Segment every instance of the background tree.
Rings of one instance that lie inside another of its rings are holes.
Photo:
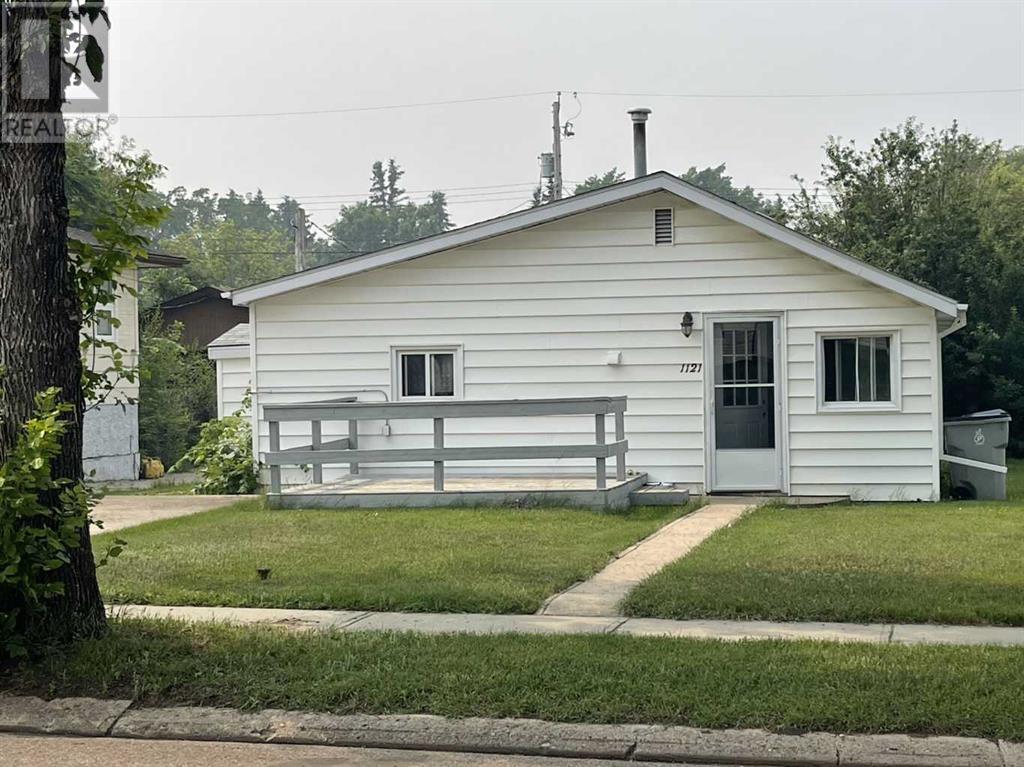
[[[750,186],[738,187],[727,173],[725,163],[713,167],[709,166],[699,170],[693,165],[687,171],[681,174],[680,178],[700,188],[736,203],[749,210],[766,215],[781,221],[785,220],[785,205],[779,197],[771,200],[758,193]]]
[[[944,401],[947,415],[1004,406],[1014,417],[1012,449],[1020,453],[1024,417],[1024,328],[1020,316],[1024,295],[1024,228],[1024,175],[1021,154],[960,131],[955,123],[947,129],[927,131],[911,119],[896,128],[882,131],[866,150],[831,138],[825,146],[826,160],[822,167],[822,193],[804,189],[789,200],[788,207],[794,226],[852,255],[971,305],[969,326],[943,340]]]
[[[181,324],[165,327],[157,315],[144,325],[141,337],[140,360],[139,434],[141,452],[148,457],[158,457],[168,469],[196,442],[203,424],[217,417],[215,373],[204,353],[181,344]]]
[[[371,173],[371,184],[368,199],[340,209],[337,219],[329,226],[330,241],[316,242],[310,251],[317,263],[325,263],[377,250],[446,231],[452,227],[444,192],[433,191],[427,201],[418,204],[407,200],[399,183],[404,171],[392,158],[385,167],[381,161],[374,162]]]
[[[619,171],[616,167],[612,167],[610,170],[600,175],[595,174],[588,177],[580,184],[575,187],[573,194],[577,195],[612,185],[621,182],[625,179],[625,172]]]
[[[291,272],[294,267],[293,238],[276,228],[267,231],[244,227],[234,221],[216,220],[213,224],[198,225],[161,243],[161,247],[171,253],[188,258],[188,263],[182,268],[170,270],[153,270],[147,274],[143,293],[142,310],[149,310],[163,301],[205,286],[232,289],[275,278]]]

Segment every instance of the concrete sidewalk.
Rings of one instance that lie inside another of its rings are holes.
[[[1024,767],[1024,749],[1020,743],[950,736],[918,737],[900,734],[873,735],[815,732],[796,734],[753,729],[713,730],[671,725],[560,723],[526,719],[452,719],[429,715],[343,715],[281,710],[246,711],[202,707],[136,708],[132,702],[77,698],[46,701],[35,697],[0,697],[0,732],[157,741],[199,741],[414,750],[471,754],[493,754],[706,765],[714,764],[833,767]],[[63,753],[59,763],[76,763]],[[96,764],[119,764],[100,760]]]
[[[122,605],[107,607],[110,615],[134,618],[170,618],[193,622],[223,622],[238,625],[275,626],[297,631],[330,630],[347,632],[364,631],[409,631],[430,634],[457,633],[483,635],[509,633],[563,635],[572,634],[606,634],[727,640],[806,640],[919,645],[983,645],[1024,646],[1024,627],[962,626],[923,624],[870,624],[709,620],[667,620],[663,619],[581,616],[410,613],[252,608]]]
[[[666,525],[648,537],[620,553],[609,565],[585,582],[578,583],[549,599],[540,610],[538,614],[566,616],[616,616],[622,599],[645,579],[685,555],[715,532],[732,524],[756,506],[748,503],[711,503]]]

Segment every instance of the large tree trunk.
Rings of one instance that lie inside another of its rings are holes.
[[[81,312],[67,246],[68,209],[64,186],[65,147],[63,141],[41,143],[8,141],[0,144],[0,369],[0,462],[6,458],[23,423],[32,416],[35,395],[51,386],[60,389],[60,399],[72,405],[61,453],[52,466],[53,477],[82,480],[82,422],[84,409],[81,390]],[[82,527],[79,547],[71,552],[71,562],[56,574],[64,585],[64,594],[49,601],[45,625],[33,625],[33,634],[59,641],[97,633],[105,626],[104,611],[96,579],[88,525]],[[60,26],[52,26],[49,33],[50,96],[44,101],[22,101],[16,56],[22,45],[21,20],[39,17],[40,7],[0,1],[0,14],[5,4],[9,16],[2,80],[8,114],[45,112],[59,115],[63,101]],[[44,500],[55,505],[59,500],[53,496]]]

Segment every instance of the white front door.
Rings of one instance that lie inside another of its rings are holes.
[[[711,372],[709,398],[710,490],[715,491],[781,490],[779,391],[778,319],[774,318],[738,319],[711,320],[709,359]]]

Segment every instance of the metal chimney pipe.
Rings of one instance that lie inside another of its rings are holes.
[[[636,108],[629,111],[633,124],[634,166],[634,177],[638,178],[647,174],[646,137],[646,122],[652,110],[648,108]]]

